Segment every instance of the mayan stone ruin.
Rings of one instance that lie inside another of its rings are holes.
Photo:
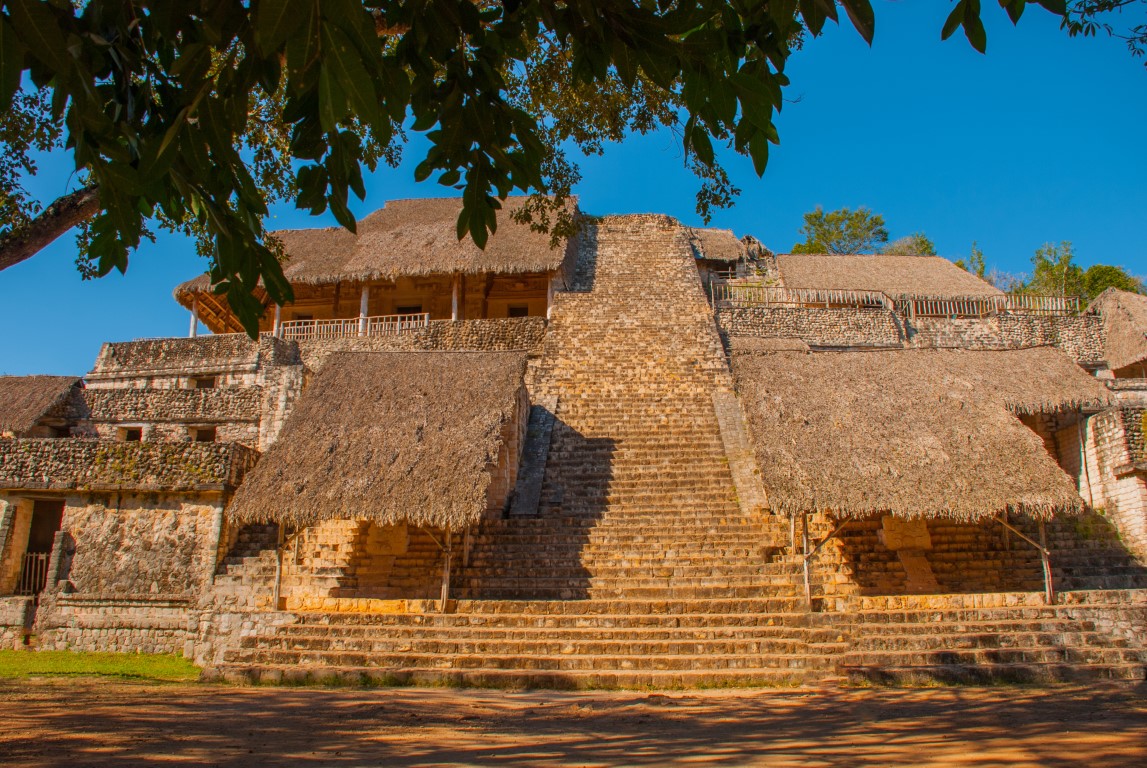
[[[1008,295],[939,257],[776,255],[754,237],[686,226],[664,215],[586,216],[580,234],[559,244],[504,215],[484,251],[454,234],[459,200],[394,201],[359,222],[357,235],[337,228],[281,232],[295,303],[266,307],[258,340],[249,337],[204,275],[175,287],[175,299],[192,313],[189,336],[105,344],[85,377],[0,377],[0,643],[4,648],[182,653],[214,679],[267,682],[336,680],[582,688],[799,684],[838,680],[884,682],[1144,679],[1147,656],[1147,297],[1109,290],[1087,307],[1072,299]]]

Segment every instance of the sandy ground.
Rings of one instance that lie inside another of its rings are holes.
[[[0,681],[0,766],[199,765],[469,766],[474,765],[571,766],[743,766],[965,765],[974,766],[1147,766],[1147,685],[1040,689],[1023,688],[899,690],[753,690],[656,693],[620,692],[515,692],[425,689],[338,690],[112,683],[98,680]]]

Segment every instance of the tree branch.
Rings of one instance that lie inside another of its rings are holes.
[[[0,236],[0,270],[6,269],[31,257],[74,226],[98,213],[100,209],[98,185],[92,185],[60,197],[46,208],[27,225],[10,231]]]

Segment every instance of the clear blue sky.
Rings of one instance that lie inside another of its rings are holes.
[[[963,257],[977,240],[991,266],[1015,273],[1027,269],[1033,250],[1047,241],[1072,240],[1080,263],[1116,263],[1141,276],[1147,272],[1147,142],[1147,71],[1116,39],[1068,39],[1051,16],[1032,4],[1016,29],[994,2],[983,4],[989,39],[987,56],[977,55],[960,35],[941,43],[938,35],[950,2],[877,2],[877,39],[870,50],[847,23],[812,41],[789,62],[790,100],[779,119],[781,140],[762,179],[756,178],[748,161],[728,153],[727,165],[742,194],[733,210],[718,212],[711,224],[758,237],[775,250],[785,251],[798,241],[802,213],[816,207],[866,206],[885,216],[893,238],[923,230],[949,258]],[[205,269],[190,243],[163,235],[134,256],[127,274],[82,283],[74,268],[74,241],[68,235],[27,262],[0,273],[0,373],[82,374],[89,371],[103,341],[187,334],[188,314],[170,297],[173,286]],[[636,137],[582,163],[581,206],[591,214],[661,212],[693,224],[696,182],[684,168],[680,148],[670,135]],[[368,199],[353,208],[360,217],[391,199],[449,194],[436,184],[413,184],[412,170],[421,145],[415,140],[402,167],[377,173],[368,183]],[[68,190],[70,166],[65,158],[46,158],[32,189],[45,200]],[[272,228],[332,225],[284,206],[276,210]]]

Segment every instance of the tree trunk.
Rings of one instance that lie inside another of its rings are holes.
[[[27,225],[0,236],[0,270],[6,269],[31,257],[74,226],[98,213],[100,209],[98,185],[92,185],[60,197],[46,208]]]

